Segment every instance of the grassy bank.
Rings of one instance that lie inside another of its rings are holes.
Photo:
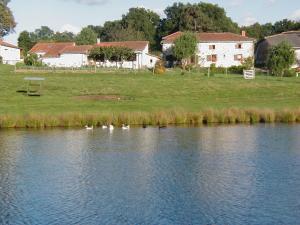
[[[88,124],[89,125],[99,126],[107,124],[113,124],[120,127],[122,124],[141,125],[150,125],[154,126],[161,125],[187,125],[196,126],[208,124],[233,124],[246,123],[250,124],[263,123],[273,123],[277,122],[284,123],[300,123],[300,109],[296,110],[285,110],[281,111],[249,109],[250,110],[238,109],[225,109],[223,110],[207,110],[199,112],[169,111],[155,112],[149,113],[145,112],[111,113],[85,114],[87,113],[67,113],[59,115],[35,114],[21,115],[4,115],[0,116],[0,128],[29,128],[74,127],[82,127]]]
[[[282,78],[259,76],[254,80],[245,80],[239,75],[217,75],[209,78],[200,73],[187,73],[182,76],[180,71],[170,71],[164,76],[153,76],[151,72],[138,72],[107,70],[95,74],[91,73],[37,73],[27,72],[13,73],[13,67],[7,66],[0,66],[0,86],[1,90],[0,103],[0,127],[30,127],[81,126],[87,124],[99,125],[112,122],[117,125],[122,123],[137,124],[193,124],[214,123],[299,122],[300,92],[300,78]],[[46,78],[43,90],[43,97],[28,97],[22,92],[27,88],[23,77],[38,76]]]

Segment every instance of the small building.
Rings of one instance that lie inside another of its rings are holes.
[[[149,54],[149,42],[145,41],[127,41],[125,42],[102,42],[95,45],[85,45],[77,46],[74,42],[56,43],[38,43],[28,52],[37,54],[41,61],[45,64],[52,67],[80,67],[85,66],[91,64],[88,58],[89,53],[92,48],[97,47],[110,47],[112,46],[127,47],[133,50],[136,55],[135,61],[115,62],[111,62],[109,61],[98,63],[98,66],[109,67],[118,67],[134,69],[148,68],[152,68],[159,59],[158,57]]]
[[[0,40],[0,55],[2,58],[3,64],[7,64],[14,65],[19,62],[20,62],[21,58],[21,49],[16,46],[3,41],[4,40]]]
[[[155,64],[159,59],[159,57],[150,54],[149,51],[149,42],[147,41],[125,41],[121,42],[103,42],[97,43],[97,46],[102,47],[126,47],[133,50],[134,53],[136,54],[135,61],[126,61],[121,63],[121,62],[117,63],[108,61],[104,62],[103,62],[99,65],[106,67],[117,67],[137,69],[148,68],[152,68],[156,65]]]
[[[225,33],[195,33],[198,41],[196,52],[196,63],[202,67],[210,67],[213,63],[218,67],[227,67],[236,66],[240,66],[245,58],[254,57],[254,51],[255,39],[247,37],[245,32],[242,33],[242,35],[227,32]],[[162,48],[165,60],[170,64],[173,58],[172,49],[175,40],[181,36],[184,32],[177,32],[162,38]]]
[[[256,59],[256,64],[261,66],[265,66],[267,61],[269,51],[272,47],[277,45],[281,43],[282,42],[288,42],[292,47],[295,51],[296,55],[296,60],[295,65],[291,66],[294,68],[300,67],[300,31],[288,31],[290,32],[285,32],[271,36],[269,36],[264,39],[257,44],[256,53],[255,51]]]

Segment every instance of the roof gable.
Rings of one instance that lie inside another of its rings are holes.
[[[0,40],[0,46],[3,46],[11,48],[20,49],[20,48],[16,46],[9,43],[5,42],[2,40]]]
[[[122,42],[102,42],[97,44],[97,46],[102,47],[126,47],[131,49],[135,51],[143,51],[149,44],[149,42],[147,41],[126,41]]]
[[[40,42],[36,44],[35,44],[31,50],[28,52],[33,53],[44,53],[44,56],[42,57],[58,57],[60,53],[64,48],[72,46],[76,46],[74,42],[62,42],[58,43],[52,42],[51,43],[45,42]]]
[[[255,41],[255,39],[244,36],[241,35],[228,32],[219,33],[215,32],[205,32],[201,33],[195,33],[195,34],[197,38],[200,43],[203,42],[251,42]],[[162,42],[162,43],[169,44],[167,43],[171,44],[184,33],[182,32],[178,32],[174,33],[165,37],[163,37]]]

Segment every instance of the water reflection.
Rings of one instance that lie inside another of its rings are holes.
[[[299,142],[300,126],[268,125],[266,126],[244,126],[188,128],[170,128],[162,131],[155,128],[123,130],[117,129],[111,133],[105,130],[97,129],[93,131],[79,130],[15,131],[0,131],[0,224],[179,224],[296,224],[300,219],[299,215],[300,203],[296,197],[300,195],[300,153]]]

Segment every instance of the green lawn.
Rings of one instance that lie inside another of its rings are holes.
[[[237,108],[246,109],[250,108],[280,110],[288,108],[294,109],[300,107],[300,78],[279,78],[263,76],[259,76],[254,80],[244,80],[240,75],[217,75],[209,78],[201,74],[193,73],[189,73],[182,75],[177,71],[170,72],[161,76],[155,76],[148,72],[140,72],[136,73],[124,72],[105,72],[97,74],[77,74],[73,73],[63,74],[64,73],[57,74],[51,73],[47,74],[13,73],[13,67],[1,65],[0,68],[0,83],[1,87],[0,106],[0,114],[14,114],[21,115],[29,113],[60,114],[68,112],[84,113],[107,112],[130,112],[141,111],[145,112],[164,111],[175,109],[181,109],[187,111],[194,112],[206,109],[216,109]],[[26,84],[23,79],[27,76],[36,76],[45,77],[44,88],[44,95],[41,97],[29,97],[16,91],[25,90]],[[119,95],[126,98],[120,101],[112,100],[80,100],[75,97],[85,95]]]

